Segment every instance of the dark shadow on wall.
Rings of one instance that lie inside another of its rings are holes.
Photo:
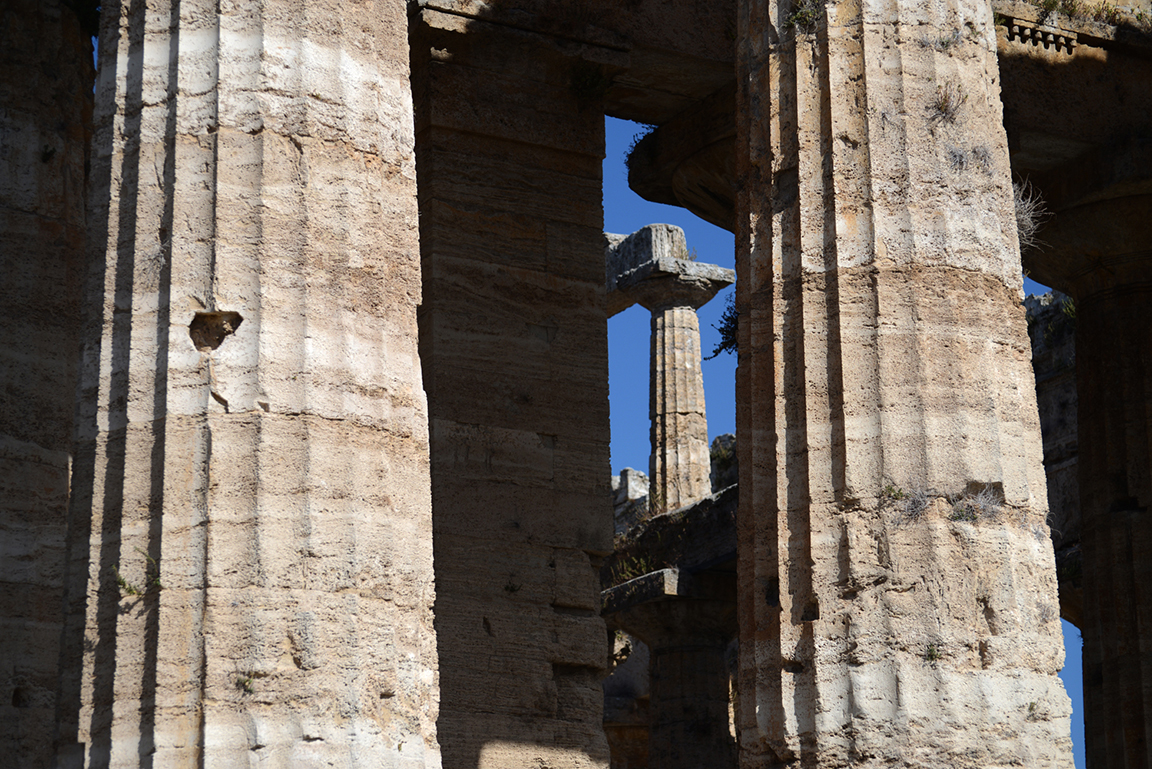
[[[600,683],[607,657],[607,635],[599,615],[598,560],[612,548],[609,486],[606,298],[604,285],[602,183],[605,71],[587,53],[608,53],[576,39],[587,24],[529,11],[475,19],[430,2],[410,16],[423,294],[418,317],[421,362],[429,406],[436,602],[434,607],[441,697],[437,729],[445,769],[514,768],[568,764],[608,765]]]

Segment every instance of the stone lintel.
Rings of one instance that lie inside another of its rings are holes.
[[[423,12],[432,11],[470,19],[476,19],[552,38],[568,39],[578,43],[626,53],[632,46],[628,38],[618,32],[590,24],[574,24],[552,15],[540,14],[524,8],[509,8],[480,0],[418,0],[416,5]],[[627,59],[618,62],[627,67]]]
[[[735,602],[735,574],[730,572],[704,571],[693,573],[672,567],[654,571],[602,592],[602,615],[606,617],[633,609],[639,605],[681,599],[704,601]]]

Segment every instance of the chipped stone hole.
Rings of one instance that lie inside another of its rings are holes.
[[[189,326],[189,334],[196,348],[202,352],[209,352],[218,348],[228,336],[236,332],[243,321],[242,316],[237,312],[225,311],[223,312],[197,312]]]

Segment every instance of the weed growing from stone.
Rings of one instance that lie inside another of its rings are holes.
[[[504,590],[510,594],[515,594],[522,588],[521,584],[514,583],[510,577],[509,579],[505,586],[504,585]]]
[[[935,644],[931,643],[926,646],[924,657],[925,661],[933,664],[943,658],[943,651]]]
[[[254,685],[255,677],[250,674],[243,674],[236,677],[235,682],[234,681],[236,688],[246,694],[253,694],[255,690]]]
[[[146,559],[145,582],[143,587],[128,581],[121,573],[117,565],[112,567],[115,575],[117,584],[120,588],[123,595],[135,597],[142,596],[150,589],[163,589],[160,577],[160,568],[159,561],[151,557],[143,550],[138,547],[134,550]]]
[[[1043,224],[1052,217],[1038,191],[1027,181],[1013,183],[1013,194],[1018,237],[1021,253],[1045,245],[1035,235]]]
[[[927,36],[921,37],[919,41],[923,47],[930,48],[939,52],[946,53],[953,47],[961,42],[963,38],[962,32],[958,29],[949,34],[933,37]]]
[[[998,495],[991,487],[986,487],[976,494],[966,494],[952,499],[952,511],[948,518],[953,521],[968,522],[976,522],[980,520],[997,520],[1001,511],[1001,505]]]
[[[910,521],[918,520],[927,510],[930,500],[926,491],[922,489],[917,489],[905,495],[902,506],[902,510],[905,520]]]
[[[797,0],[791,12],[786,18],[784,24],[784,29],[793,29],[803,34],[810,34],[816,32],[822,9],[819,0]]]
[[[730,294],[723,312],[721,316],[719,325],[713,324],[714,328],[720,333],[720,341],[714,348],[712,354],[703,358],[703,360],[711,360],[723,352],[738,353],[738,320],[739,314],[735,307],[734,300],[734,294]]]
[[[908,495],[902,489],[891,484],[887,484],[882,491],[882,498],[887,500],[896,501],[905,499]]]
[[[646,555],[633,555],[621,559],[615,566],[613,584],[620,584],[643,576],[655,570],[650,557]]]
[[[968,96],[959,84],[950,81],[937,86],[936,93],[928,106],[932,121],[938,123],[954,123],[967,100]]]
[[[1046,21],[1047,16],[1057,13],[1072,19],[1095,22],[1115,26],[1126,24],[1144,28],[1145,31],[1152,31],[1152,17],[1142,10],[1135,10],[1132,18],[1127,17],[1124,10],[1108,2],[1088,3],[1081,0],[1032,0],[1032,4],[1042,11],[1041,22]]]
[[[960,147],[952,146],[947,149],[947,153],[949,165],[953,171],[959,173],[968,170],[970,163],[970,159],[968,153]]]
[[[639,152],[643,152],[645,157],[650,161],[656,159],[657,149],[655,140],[646,141],[655,131],[656,126],[651,124],[645,124],[642,130],[634,135],[625,154],[625,165],[630,174],[637,160]]]

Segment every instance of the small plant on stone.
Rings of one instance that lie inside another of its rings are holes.
[[[620,584],[643,576],[655,570],[650,557],[646,555],[633,555],[624,557],[618,561],[614,569],[614,584]]]
[[[1041,240],[1037,239],[1036,234],[1043,224],[1053,216],[1048,211],[1041,195],[1027,180],[1013,183],[1013,193],[1015,214],[1020,251],[1024,252],[1045,245]]]
[[[117,584],[124,595],[134,597],[143,596],[148,590],[155,589],[159,590],[163,588],[160,578],[160,566],[158,560],[150,556],[138,546],[135,551],[144,557],[146,561],[145,576],[145,582],[142,587],[131,582],[123,576],[117,566],[112,567],[115,575]]]
[[[822,9],[819,0],[797,0],[791,12],[786,18],[784,24],[784,29],[793,29],[803,34],[811,34],[817,29]]]
[[[958,117],[963,106],[967,102],[968,96],[960,85],[951,81],[937,86],[936,93],[929,105],[929,110],[933,122],[942,123],[953,123]]]
[[[883,489],[882,494],[885,498],[892,500],[903,500],[907,495],[903,490],[891,484],[887,484]]]
[[[725,308],[721,316],[719,325],[713,324],[714,328],[720,333],[720,342],[715,346],[711,355],[703,358],[703,360],[711,360],[723,352],[738,353],[738,322],[739,314],[734,305],[735,293],[729,295]]]
[[[989,149],[985,146],[981,145],[973,148],[971,154],[972,160],[975,166],[980,170],[986,173],[990,172],[992,167],[992,155]]]
[[[945,53],[953,47],[961,42],[963,38],[962,32],[958,29],[949,34],[937,36],[927,36],[921,37],[919,41],[922,46],[928,48]]]
[[[999,517],[1001,510],[1001,503],[996,491],[991,487],[987,486],[975,494],[967,493],[952,499],[952,511],[948,518],[953,521],[964,522],[976,522],[982,519],[987,520],[995,520]]]
[[[959,147],[952,146],[947,148],[947,153],[949,165],[953,171],[959,173],[968,170],[971,161],[968,152]]]
[[[1026,719],[1029,721],[1034,721],[1039,720],[1038,703],[1034,701],[1028,703]]]
[[[140,596],[144,594],[144,590],[129,581],[122,575],[117,566],[112,567],[116,577],[116,581],[123,594],[127,596]]]
[[[922,489],[918,489],[906,494],[902,501],[902,510],[905,520],[910,521],[918,520],[927,510],[929,505],[930,499],[928,493]]]
[[[939,646],[933,643],[927,645],[924,654],[924,660],[930,663],[935,663],[943,658],[943,653]]]
[[[514,583],[510,577],[508,581],[504,586],[504,590],[510,594],[515,594],[522,588],[522,584]]]
[[[254,685],[255,677],[252,673],[245,673],[237,676],[234,682],[237,689],[246,694],[253,694],[255,691]]]

